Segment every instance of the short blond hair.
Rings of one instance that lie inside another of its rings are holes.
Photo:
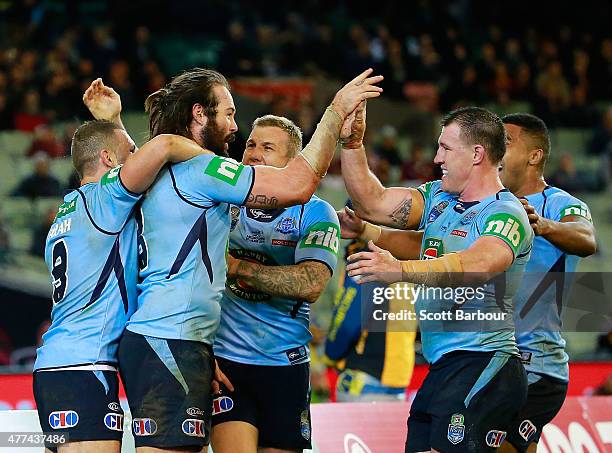
[[[254,120],[252,127],[276,127],[286,132],[288,136],[288,156],[291,158],[295,157],[302,149],[302,131],[294,122],[285,117],[270,115],[265,115]]]

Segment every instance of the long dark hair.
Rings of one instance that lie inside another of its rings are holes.
[[[189,129],[192,119],[192,108],[194,104],[201,104],[205,110],[206,115],[210,118],[215,116],[217,112],[218,101],[212,89],[217,85],[224,86],[229,89],[229,84],[223,75],[213,70],[198,68],[193,68],[182,73],[174,78],[164,87],[148,96],[145,102],[145,110],[149,115],[149,133],[151,138],[161,134],[175,134],[193,138]]]

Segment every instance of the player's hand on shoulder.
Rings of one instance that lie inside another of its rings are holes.
[[[520,199],[521,202],[526,212],[531,226],[533,230],[535,235],[541,235],[545,234],[547,226],[548,219],[540,216],[537,212],[534,207],[530,205],[528,201],[524,199]]]
[[[353,210],[345,206],[344,210],[338,211],[337,212],[338,217],[341,228],[341,237],[344,239],[353,239],[358,238],[363,231],[365,226],[365,222],[355,214]]]
[[[92,82],[83,95],[83,101],[85,105],[92,114],[95,119],[113,121],[121,112],[122,108],[120,96],[112,87],[105,86],[100,77]]]
[[[349,82],[337,92],[332,102],[332,107],[337,114],[344,120],[360,105],[362,101],[380,96],[383,90],[382,88],[375,85],[383,80],[383,76],[369,76],[374,71],[370,68]]]
[[[371,240],[368,243],[369,252],[358,252],[348,257],[349,264],[347,266],[348,275],[356,279],[359,284],[370,282],[394,283],[401,280],[402,274],[401,262],[398,260],[388,251],[376,246]]]

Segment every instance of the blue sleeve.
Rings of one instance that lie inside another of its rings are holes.
[[[435,180],[423,184],[417,188],[423,197],[424,201],[423,214],[422,214],[418,230],[423,230],[425,227],[428,214],[432,207],[435,195],[439,192],[441,184],[441,180]]]
[[[244,204],[252,188],[254,181],[254,169],[229,158],[209,154],[205,154],[194,158],[188,161],[176,164],[171,167],[171,173],[174,179],[173,183],[182,196],[195,203],[208,203],[225,202],[240,205]]]
[[[531,248],[534,236],[533,231],[529,223],[527,215],[522,205],[518,200],[514,201],[501,200],[491,203],[478,218],[478,226],[482,236],[494,236],[500,238],[511,248],[515,258],[528,252]]]
[[[338,218],[336,212],[330,204],[320,199],[315,199],[310,201],[304,207],[304,212],[300,221],[300,238],[294,256],[296,264],[303,261],[310,260],[314,260],[322,262],[327,265],[332,273],[334,271],[337,264],[340,241],[340,227]]]
[[[86,191],[85,195],[88,215],[97,227],[110,233],[117,233],[122,229],[133,211],[135,204],[140,200],[141,195],[130,192],[121,181],[120,175],[121,165],[105,173],[93,189]]]
[[[560,192],[552,195],[547,201],[545,209],[544,216],[554,221],[559,221],[565,217],[574,216],[585,218],[590,222],[592,222],[590,211],[586,204],[577,198],[566,193]]]
[[[361,334],[361,287],[353,279],[345,275],[344,285],[340,288],[333,314],[330,328],[325,345],[325,352],[326,356],[335,361],[341,360],[347,356],[350,351],[355,345],[359,339]]]

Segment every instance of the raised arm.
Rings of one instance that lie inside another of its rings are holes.
[[[415,260],[419,259],[423,235],[423,231],[413,231],[382,228],[360,219],[350,208],[345,207],[343,211],[337,212],[341,227],[341,234],[343,239],[359,239],[366,242],[371,241],[380,248],[387,250],[396,258],[400,260]]]
[[[254,185],[245,205],[252,207],[271,208],[306,203],[314,193],[321,179],[326,173],[337,146],[341,128],[344,121],[362,101],[380,96],[383,89],[374,85],[382,80],[382,76],[369,77],[373,70],[368,69],[347,84],[337,92],[332,103],[325,111],[310,141],[299,155],[285,167],[280,169],[268,166],[256,166]]]
[[[341,159],[342,176],[356,212],[359,217],[377,224],[400,229],[417,229],[423,212],[423,197],[416,189],[399,187],[385,188],[371,171],[368,166],[363,140],[366,127],[366,105],[364,101],[344,123],[343,128]]]
[[[532,205],[531,207],[526,200],[521,199],[529,218],[530,223],[536,235],[544,237],[555,246],[564,252],[573,255],[584,257],[590,256],[596,252],[597,248],[595,229],[592,223],[585,217],[573,215],[568,215],[561,218],[560,221],[555,221],[539,215]]]
[[[83,102],[95,119],[100,120],[105,120],[110,121],[125,129],[120,116],[122,110],[122,106],[120,97],[112,87],[105,86],[101,78],[97,78],[92,82],[83,95]]]
[[[324,264],[317,261],[305,261],[294,265],[278,266],[268,266],[238,259],[228,256],[228,278],[238,278],[258,290],[277,297],[306,301],[310,303],[316,302],[331,277],[331,270]]]

